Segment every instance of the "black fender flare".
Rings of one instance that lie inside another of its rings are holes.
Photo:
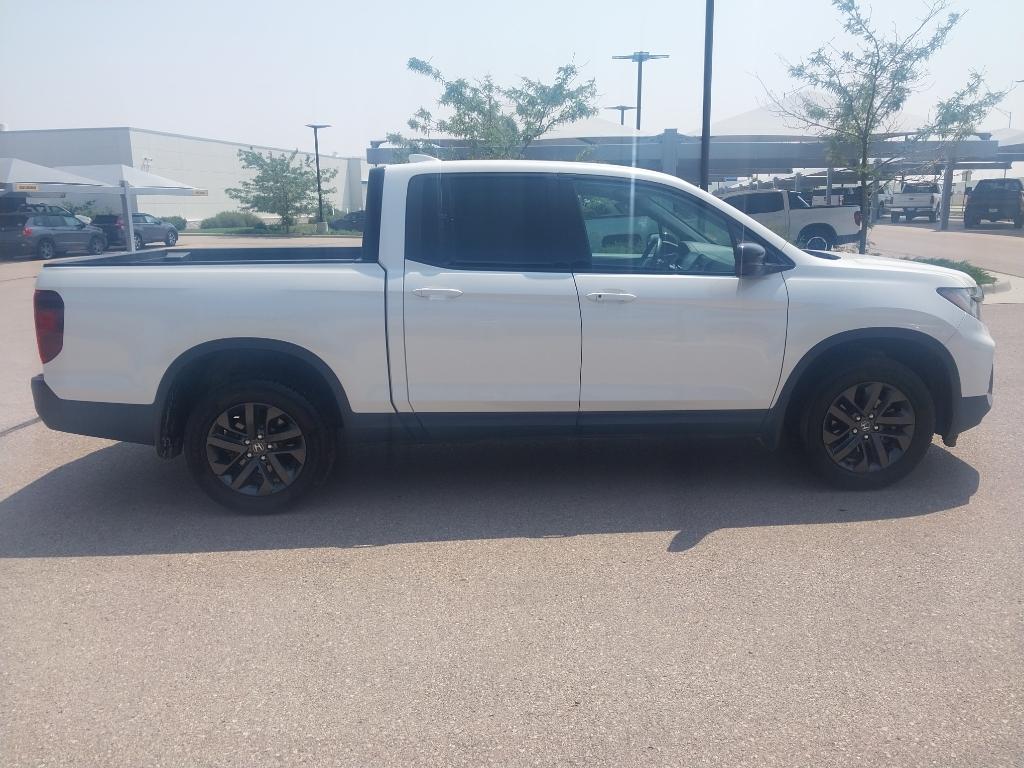
[[[788,408],[794,392],[806,371],[825,354],[841,345],[879,340],[898,340],[922,345],[937,356],[941,363],[949,386],[951,402],[947,404],[950,416],[950,424],[956,424],[956,411],[961,399],[961,387],[958,369],[952,356],[946,347],[935,338],[922,332],[904,328],[888,327],[878,327],[852,330],[838,333],[819,342],[805,353],[790,373],[780,390],[775,403],[768,412],[763,423],[761,441],[772,450],[780,444]]]

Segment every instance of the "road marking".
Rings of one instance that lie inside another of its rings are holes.
[[[34,418],[4,430],[0,431],[0,439],[14,432],[33,425],[41,421],[41,417],[36,417]]]

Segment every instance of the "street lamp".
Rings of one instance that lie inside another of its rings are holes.
[[[637,109],[633,106],[621,105],[615,105],[617,106],[606,107],[606,109],[611,110],[618,110],[620,114],[620,125],[624,125],[624,118],[625,112],[630,110]]]
[[[321,129],[331,127],[329,124],[306,124],[306,127],[312,128],[314,133],[315,157],[317,180],[318,210],[319,213],[318,222],[322,223],[324,220],[322,190],[318,137],[318,131]]]
[[[706,192],[709,187],[710,122],[713,36],[714,0],[706,0],[703,97],[700,173],[700,186]]]
[[[642,96],[642,81],[643,63],[648,60],[669,58],[669,55],[652,54],[646,51],[636,51],[629,55],[617,55],[612,57],[613,59],[628,60],[635,62],[638,68],[637,73],[636,122],[636,129],[639,130],[641,126]]]

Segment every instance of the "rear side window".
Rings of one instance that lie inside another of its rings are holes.
[[[24,227],[29,225],[30,219],[24,216],[0,216],[0,232],[15,231],[19,231]]]
[[[991,179],[979,181],[976,188],[979,191],[1009,191],[1016,192],[1021,190],[1022,186],[1020,180],[1016,179]]]
[[[575,247],[567,223],[575,223],[575,219],[558,215],[564,208],[556,180],[551,175],[539,174],[444,173],[419,175],[411,179],[408,192],[406,238],[406,259],[449,269],[522,272],[569,271]]]
[[[784,206],[781,192],[755,192],[724,199],[725,202],[750,215],[772,213],[782,211]]]

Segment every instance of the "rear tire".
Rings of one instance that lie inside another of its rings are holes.
[[[138,251],[143,249],[145,244],[139,234],[135,234],[134,237],[135,250]]]
[[[307,397],[283,384],[267,380],[251,380],[229,383],[203,396],[193,409],[186,424],[183,449],[190,472],[203,491],[223,506],[247,514],[267,514],[281,511],[294,504],[326,476],[333,458],[333,436],[323,416]]]
[[[935,410],[930,392],[919,376],[906,366],[887,358],[877,357],[840,369],[821,383],[808,399],[801,423],[801,433],[805,453],[813,471],[833,486],[849,490],[868,490],[884,487],[908,475],[921,460],[931,443],[935,425]]]
[[[1019,214],[1014,218],[1013,223],[1014,227],[1020,229],[1024,226],[1024,214]]]
[[[815,247],[816,250],[823,250],[830,251],[834,248],[836,240],[836,236],[834,232],[827,227],[819,226],[812,226],[801,232],[798,238],[798,244],[804,248],[810,247],[812,241],[823,241],[823,247]]]
[[[103,252],[105,245],[103,240],[100,236],[95,236],[90,239],[88,246],[88,253],[92,255],[98,255]]]
[[[56,254],[56,247],[54,241],[46,238],[44,238],[37,243],[36,252],[39,259],[46,260],[52,259]]]
[[[897,224],[900,220],[900,215],[897,211],[893,211],[890,216],[892,224]]]
[[[937,219],[937,215],[934,211],[928,214],[928,218],[929,222],[934,223],[935,223]]]

